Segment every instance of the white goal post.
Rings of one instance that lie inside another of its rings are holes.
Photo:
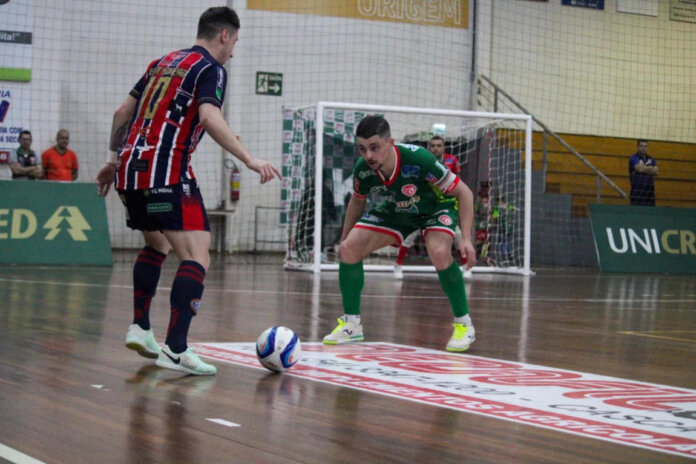
[[[355,149],[354,126],[367,114],[381,114],[389,121],[395,143],[408,143],[419,138],[422,143],[446,126],[448,131],[454,126],[454,136],[449,132],[445,138],[450,146],[467,146],[458,157],[462,163],[462,181],[465,177],[477,185],[469,185],[476,197],[478,184],[487,186],[477,193],[486,197],[485,211],[477,237],[485,236],[479,261],[485,264],[474,266],[472,272],[480,272],[531,275],[530,262],[532,179],[532,119],[530,115],[320,101],[313,107],[284,110],[283,153],[283,189],[281,221],[288,230],[285,269],[319,272],[338,270],[336,235],[340,234],[343,218],[339,199],[352,185],[349,177],[358,154]],[[364,271],[393,271],[395,253],[382,249],[364,261]],[[402,266],[403,272],[435,272],[433,265],[415,265],[406,263]],[[334,153],[325,153],[325,140],[332,144]],[[408,135],[403,130],[417,132]],[[448,124],[435,124],[443,120]],[[326,195],[335,196],[327,200]]]

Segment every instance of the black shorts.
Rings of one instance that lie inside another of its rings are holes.
[[[157,188],[134,190],[118,190],[119,195],[126,209],[126,225],[132,229],[144,231],[167,230],[200,230],[211,231],[200,191],[195,180],[186,182]]]

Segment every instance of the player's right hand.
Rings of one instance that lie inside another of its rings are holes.
[[[276,176],[280,179],[282,179],[282,176],[279,170],[273,165],[269,162],[253,158],[247,165],[248,168],[260,174],[260,183],[263,184],[271,180]]]
[[[97,186],[98,195],[104,197],[107,195],[113,182],[114,182],[115,176],[116,168],[113,164],[107,163],[99,170],[96,177],[95,182]]]

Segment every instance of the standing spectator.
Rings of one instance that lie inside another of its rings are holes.
[[[152,61],[113,116],[108,161],[98,172],[96,181],[99,195],[106,196],[113,182],[126,209],[126,226],[142,232],[145,243],[135,262],[133,272],[133,323],[128,327],[125,345],[147,358],[156,358],[156,366],[198,375],[215,375],[218,368],[201,360],[187,344],[187,336],[192,319],[198,312],[204,289],[204,279],[210,263],[210,226],[200,190],[190,162],[199,141],[207,131],[216,143],[239,159],[246,167],[260,175],[260,184],[282,176],[276,167],[251,155],[227,125],[221,111],[226,90],[227,72],[224,65],[233,55],[240,25],[238,14],[228,7],[211,7],[200,16],[195,46],[175,51]],[[149,317],[150,303],[156,291],[163,262],[171,249],[181,259],[171,287],[170,300],[170,321],[164,345],[160,348],[154,336]]]
[[[14,153],[10,162],[10,167],[12,174],[12,179],[36,179],[42,177],[42,172],[41,165],[37,164],[37,157],[35,152],[30,148],[32,143],[32,133],[28,130],[21,130],[19,138],[19,146]]]
[[[430,140],[428,146],[428,150],[436,156],[438,160],[445,164],[451,172],[459,177],[461,170],[459,162],[455,156],[445,152],[445,141],[440,135],[435,135]]]
[[[637,152],[632,155],[629,160],[629,172],[631,188],[630,199],[632,205],[655,206],[655,200],[654,179],[658,174],[658,168],[655,159],[648,155],[648,141],[642,139],[637,141]]]
[[[47,180],[60,181],[75,181],[78,176],[78,163],[76,153],[68,148],[70,136],[68,131],[64,129],[60,129],[56,135],[56,145],[47,150],[42,154],[41,163],[45,172]]]

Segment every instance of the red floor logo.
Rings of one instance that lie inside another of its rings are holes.
[[[301,362],[284,374],[315,380],[413,401],[604,440],[683,456],[696,457],[696,391],[527,364],[385,343],[365,343],[330,347],[317,343],[302,343],[303,355]],[[199,354],[221,361],[263,369],[257,360],[254,343],[208,343],[195,345]]]

